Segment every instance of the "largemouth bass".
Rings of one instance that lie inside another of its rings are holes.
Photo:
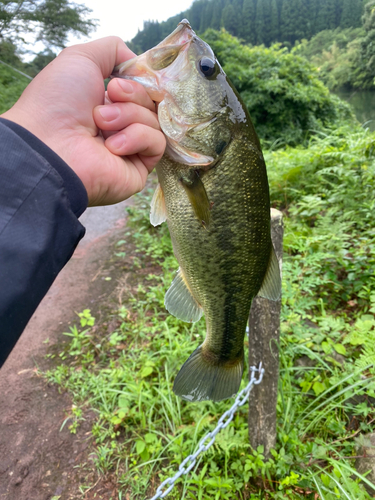
[[[280,273],[270,234],[270,202],[266,168],[259,141],[247,111],[238,94],[227,78],[210,47],[195,34],[187,20],[183,20],[174,32],[153,49],[116,67],[113,76],[135,80],[141,83],[158,106],[158,119],[167,140],[166,152],[156,168],[159,184],[151,204],[151,221],[154,226],[167,220],[175,255],[180,267],[165,298],[165,306],[170,313],[185,321],[196,322],[205,313],[207,334],[203,344],[197,348],[183,365],[174,382],[174,392],[184,399],[191,401],[213,400],[218,401],[235,395],[239,389],[244,365],[244,338],[252,299],[258,294],[276,301],[280,296]]]

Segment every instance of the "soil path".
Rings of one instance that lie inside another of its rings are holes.
[[[86,235],[77,248],[72,258],[60,274],[33,316],[18,343],[0,372],[0,500],[67,500],[92,497],[90,492],[85,496],[79,492],[79,483],[85,480],[92,469],[87,454],[91,425],[89,421],[81,427],[76,436],[70,433],[67,425],[59,431],[72,405],[67,394],[60,394],[54,386],[48,384],[36,374],[36,366],[46,367],[45,354],[54,346],[66,339],[61,333],[68,330],[69,323],[78,322],[75,312],[87,308],[95,308],[95,304],[113,291],[117,280],[108,281],[104,279],[108,272],[108,267],[115,242],[122,238],[126,219],[125,207],[129,202],[112,206],[88,209],[80,219],[86,229]],[[101,493],[96,486],[96,498],[113,498],[110,485],[102,483]],[[86,461],[86,468],[80,469],[76,466]]]

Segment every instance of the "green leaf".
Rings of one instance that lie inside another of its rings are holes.
[[[326,390],[326,388],[324,384],[320,382],[316,381],[313,385],[312,387],[314,391],[316,396],[317,396]]]
[[[124,409],[124,411],[128,411],[129,407],[128,409],[129,402],[128,399],[125,395],[120,395],[118,399],[118,403],[119,407]]]
[[[148,443],[152,443],[156,441],[158,440],[156,439],[158,439],[156,435],[151,433],[147,433],[144,437],[144,438],[147,444]]]
[[[320,477],[323,483],[326,487],[329,487],[330,483],[330,478],[325,474],[321,474],[321,476]]]
[[[137,454],[141,455],[142,453],[146,448],[146,443],[142,440],[137,440],[136,443],[136,450]]]
[[[142,378],[146,378],[147,377],[153,373],[153,367],[151,366],[147,366],[143,368],[140,374]]]
[[[328,342],[324,341],[325,342],[322,342],[321,346],[323,350],[326,354],[328,354],[332,351],[332,347]]]
[[[333,346],[336,352],[344,356],[347,354],[346,348],[341,344],[334,344]]]

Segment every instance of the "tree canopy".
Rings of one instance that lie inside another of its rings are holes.
[[[318,32],[328,29],[356,27],[361,26],[361,18],[366,0],[195,0],[190,8],[178,15],[170,18],[166,21],[161,23],[148,21],[144,23],[144,29],[137,34],[131,42],[131,47],[138,52],[143,52],[155,45],[155,33],[159,32],[158,42],[168,35],[184,17],[189,20],[194,30],[201,33],[208,28],[219,29],[223,27],[231,34],[239,37],[248,43],[260,45],[264,44],[268,46],[276,42],[294,44],[296,40],[309,39]]]
[[[35,41],[43,41],[48,48],[55,47],[63,48],[66,44],[69,33],[73,33],[76,35],[87,35],[96,28],[96,20],[88,18],[92,10],[83,5],[75,3],[68,0],[0,0],[0,43],[5,41],[10,42],[18,46],[25,43],[31,36],[35,36]]]
[[[242,45],[240,41],[225,31],[218,32],[210,29],[201,36],[210,44],[229,78],[240,94],[250,113],[253,122],[259,136],[270,144],[293,145],[307,142],[311,135],[328,127],[332,127],[352,119],[350,108],[328,90],[318,78],[316,69],[303,57],[293,54],[276,44],[268,48],[261,46],[254,47]]]

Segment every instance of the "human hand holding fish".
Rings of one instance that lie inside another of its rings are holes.
[[[162,156],[165,146],[165,138],[160,130],[153,101],[138,82],[111,81],[107,88],[109,103],[104,106],[104,78],[108,77],[115,65],[134,57],[134,53],[118,37],[108,37],[92,42],[73,46],[63,50],[58,57],[36,76],[13,107],[1,116],[26,128],[56,152],[79,176],[87,191],[90,205],[112,204],[124,200],[143,188],[148,175]]]

